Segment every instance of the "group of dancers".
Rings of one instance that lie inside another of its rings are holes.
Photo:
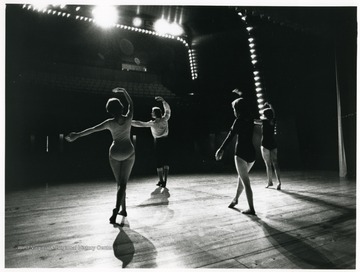
[[[162,187],[166,187],[169,170],[168,155],[169,150],[168,143],[169,128],[168,124],[171,114],[171,109],[168,103],[161,97],[155,97],[156,101],[162,102],[164,110],[163,111],[158,107],[153,107],[151,114],[152,119],[147,122],[133,120],[134,108],[133,102],[127,91],[123,88],[117,87],[111,91],[115,94],[123,94],[128,104],[128,108],[126,113],[124,113],[124,106],[119,97],[110,98],[106,104],[106,110],[112,117],[94,126],[79,132],[71,132],[65,138],[67,141],[72,142],[81,137],[103,130],[110,130],[113,141],[109,149],[109,160],[117,185],[116,203],[111,216],[109,220],[111,224],[115,224],[117,215],[127,217],[126,204],[126,188],[135,160],[135,149],[131,139],[131,127],[149,127],[154,139],[156,158],[157,173],[159,178],[158,186]],[[258,124],[262,126],[262,144],[261,148],[262,154],[266,166],[268,181],[267,188],[273,185],[272,180],[272,166],[278,181],[277,189],[281,190],[281,184],[277,159],[277,149],[276,142],[274,138],[274,130],[276,123],[274,111],[270,104],[266,104],[261,119],[255,121],[251,116],[251,112],[244,98],[240,97],[232,102],[232,107],[234,112],[235,120],[227,136],[217,151],[215,155],[216,160],[221,160],[226,146],[231,142],[232,139],[236,134],[237,138],[235,149],[235,163],[238,176],[238,182],[236,194],[229,206],[231,208],[238,204],[238,199],[245,188],[249,208],[241,213],[255,215],[255,210],[253,202],[253,195],[250,183],[249,172],[255,161],[255,149],[252,142],[254,125]],[[241,95],[241,93],[235,88],[234,93]]]
[[[222,144],[216,152],[215,156],[216,160],[220,160],[223,156],[225,147],[229,144],[236,134],[237,138],[235,148],[235,164],[238,175],[238,181],[236,193],[234,198],[228,208],[234,208],[238,203],[239,198],[244,189],[248,202],[249,208],[241,212],[244,214],[254,215],[256,214],[253,201],[253,195],[249,177],[249,172],[254,164],[255,163],[256,153],[253,143],[253,132],[255,124],[262,126],[262,132],[261,151],[266,167],[268,182],[266,188],[273,186],[272,177],[272,170],[273,168],[278,182],[277,190],[281,190],[281,184],[279,167],[277,161],[277,146],[275,138],[275,131],[276,123],[274,110],[270,104],[266,103],[264,106],[261,119],[255,120],[252,116],[251,111],[244,98],[239,97],[231,103],[235,117],[234,122]],[[240,96],[241,96],[241,92],[237,89],[232,91]]]

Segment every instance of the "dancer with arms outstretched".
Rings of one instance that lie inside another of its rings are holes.
[[[109,160],[117,185],[116,203],[112,215],[109,220],[111,224],[115,224],[117,215],[119,214],[125,217],[127,216],[126,205],[126,188],[135,160],[135,150],[131,138],[131,124],[133,117],[133,102],[127,91],[123,88],[118,87],[112,90],[113,93],[122,93],[127,101],[128,105],[128,109],[126,113],[123,113],[124,107],[119,98],[111,98],[107,101],[106,108],[107,111],[112,117],[93,127],[84,130],[80,132],[73,132],[66,136],[67,141],[72,142],[79,138],[104,130],[110,130],[113,140],[109,150]]]
[[[154,139],[157,172],[159,179],[157,186],[166,187],[169,170],[169,165],[168,161],[169,153],[169,138],[168,140],[169,130],[168,121],[171,115],[171,109],[168,103],[167,103],[161,96],[154,97],[156,101],[162,102],[164,110],[164,114],[159,107],[153,107],[151,112],[152,120],[146,122],[134,120],[132,122],[132,126],[137,127],[150,127],[152,135]]]

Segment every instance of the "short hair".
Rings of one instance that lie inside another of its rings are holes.
[[[124,108],[122,103],[121,103],[119,99],[115,98],[111,98],[107,101],[106,108],[107,112],[113,116],[114,117],[120,116],[123,112],[123,108]]]
[[[274,118],[274,114],[272,109],[270,108],[266,108],[263,112],[263,114],[266,118],[270,120]]]
[[[162,116],[162,112],[160,108],[158,107],[153,107],[152,110],[156,118],[161,118]]]

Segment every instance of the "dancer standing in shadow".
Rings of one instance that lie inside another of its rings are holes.
[[[227,136],[217,151],[215,155],[216,160],[220,160],[223,156],[225,147],[229,144],[236,134],[237,138],[235,149],[235,163],[238,175],[238,183],[235,197],[228,207],[231,208],[238,204],[238,199],[245,188],[245,191],[249,207],[249,209],[242,211],[243,214],[255,215],[255,210],[253,202],[253,194],[249,177],[249,172],[253,165],[254,164],[256,155],[252,140],[253,136],[254,120],[252,117],[251,112],[244,98],[241,97],[236,99],[232,102],[232,106],[235,116],[235,120]],[[241,94],[236,88],[233,92],[240,95]]]
[[[158,96],[154,98],[157,101],[162,102],[164,110],[164,114],[159,107],[153,107],[151,114],[153,120],[146,122],[134,120],[132,122],[132,126],[137,127],[150,127],[154,142],[156,158],[157,172],[159,179],[157,186],[166,187],[169,170],[168,156],[169,148],[169,141],[168,136],[169,132],[168,121],[171,115],[171,110],[169,105],[162,97]]]
[[[130,137],[131,128],[131,124],[133,117],[133,102],[130,96],[124,88],[119,88],[119,87],[112,90],[113,93],[122,93],[127,101],[128,107],[126,114],[123,114],[124,107],[119,98],[111,98],[107,101],[106,108],[107,111],[112,117],[93,127],[84,130],[80,132],[73,132],[66,136],[67,141],[72,142],[79,138],[104,130],[110,130],[113,140],[109,150],[109,161],[117,183],[116,204],[111,217],[109,218],[111,224],[115,224],[117,215],[117,214],[127,217],[126,204],[126,188],[135,160],[135,150]],[[120,207],[121,205],[121,210],[119,213]]]
[[[262,129],[261,151],[263,159],[265,163],[268,181],[266,188],[273,186],[272,178],[272,174],[273,168],[278,182],[277,186],[277,190],[281,190],[280,170],[279,169],[277,155],[277,143],[275,138],[276,124],[275,113],[273,108],[270,103],[265,103],[263,111],[262,119],[258,120],[255,120],[255,124],[261,125]]]

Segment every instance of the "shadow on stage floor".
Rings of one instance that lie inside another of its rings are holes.
[[[129,268],[198,268],[317,269],[354,269],[356,261],[356,182],[352,179],[340,179],[335,172],[309,172],[287,171],[282,173],[282,190],[276,190],[276,186],[266,189],[266,176],[264,172],[250,172],[256,216],[245,215],[240,212],[248,207],[245,195],[241,195],[238,205],[232,210],[227,207],[234,197],[237,179],[236,173],[170,175],[166,188],[156,187],[157,176],[132,177],[128,184],[126,197],[128,214],[126,218],[118,216],[115,226],[108,223],[115,203],[116,185],[112,179],[95,180],[70,183],[48,183],[33,187],[7,191],[5,195],[5,268],[89,268],[96,267]]]

